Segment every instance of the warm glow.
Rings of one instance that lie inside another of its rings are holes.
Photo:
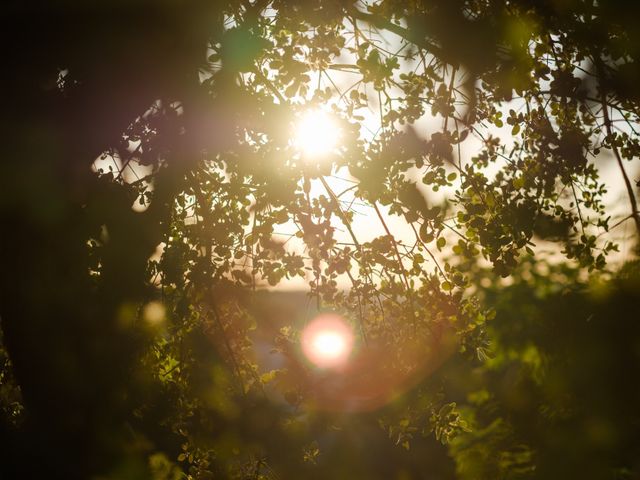
[[[344,364],[350,355],[353,344],[353,334],[350,327],[343,318],[335,314],[321,314],[308,324],[305,328],[302,334],[302,347],[305,354],[310,361],[322,368],[337,367]]]
[[[315,110],[306,113],[299,121],[295,129],[294,144],[306,157],[317,157],[325,155],[331,152],[336,146],[340,132],[336,124],[327,113],[320,110]]]
[[[346,347],[345,339],[337,332],[327,331],[319,333],[313,341],[313,348],[317,350],[320,355],[330,358],[334,358],[342,355]]]
[[[150,326],[158,326],[162,324],[165,320],[166,316],[166,310],[164,306],[161,302],[155,301],[151,301],[144,306],[142,312],[142,317],[146,323]]]

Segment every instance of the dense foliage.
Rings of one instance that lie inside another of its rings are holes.
[[[619,1],[376,1],[226,1],[173,2],[11,2],[5,9],[10,27],[3,35],[5,109],[0,214],[2,220],[0,307],[3,341],[0,399],[3,468],[9,478],[49,475],[64,478],[555,478],[633,478],[640,475],[636,378],[640,351],[633,313],[640,291],[637,263],[608,272],[607,257],[620,264],[615,232],[632,225],[634,245],[640,229],[633,171],[638,154],[640,32],[634,24],[638,8]],[[300,355],[300,330],[316,310],[338,312],[352,323],[358,343],[350,364],[339,372],[315,369]],[[294,139],[296,128],[309,112],[320,111],[336,125],[336,146],[320,158],[305,152]],[[268,322],[268,302],[261,288],[306,283],[310,305],[293,319],[283,310]]]

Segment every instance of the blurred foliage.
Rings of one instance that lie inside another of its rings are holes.
[[[472,427],[471,432],[456,437],[450,446],[459,478],[565,478],[579,474],[580,478],[636,478],[639,471],[640,445],[637,432],[640,419],[635,407],[640,397],[640,387],[632,380],[640,369],[640,334],[634,312],[640,293],[640,265],[636,262],[627,265],[611,279],[582,277],[577,269],[563,265],[553,266],[531,260],[519,266],[513,285],[488,289],[485,293],[488,301],[495,305],[497,315],[490,328],[492,341],[491,356],[481,368],[466,374],[468,379],[456,395],[465,395],[467,401],[464,410]]]
[[[619,250],[611,231],[629,222],[640,228],[633,169],[638,155],[640,31],[635,25],[639,7],[620,1],[377,1],[307,0],[65,2],[9,2],[3,9],[2,49],[4,106],[0,201],[0,314],[4,343],[0,356],[0,467],[5,478],[449,478],[636,478],[640,476],[636,385],[639,349],[634,315],[639,289],[635,262],[614,273],[606,271],[607,256]],[[357,350],[347,368],[334,372],[316,370],[301,357],[298,334],[308,318],[265,320],[269,307],[258,290],[292,279],[305,280],[316,310],[342,313],[357,331]],[[337,147],[321,162],[306,157],[290,139],[297,120],[312,108],[326,110],[341,131]],[[608,189],[625,193],[624,209],[604,203]],[[360,207],[367,214],[368,232],[356,228]],[[614,164],[618,180],[603,181],[606,165]],[[395,231],[392,216],[400,217],[408,235]],[[274,350],[270,366],[259,354],[264,347]],[[350,186],[339,192],[334,177],[341,175]]]

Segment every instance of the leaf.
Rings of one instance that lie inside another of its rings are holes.
[[[264,384],[266,384],[274,380],[276,377],[280,372],[280,370],[275,369],[277,370],[272,370],[261,375],[260,377],[260,381]]]

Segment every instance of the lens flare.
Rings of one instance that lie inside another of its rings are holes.
[[[327,113],[320,110],[313,110],[305,114],[299,121],[296,127],[294,137],[294,144],[306,157],[320,157],[329,154],[336,146],[340,135],[340,131],[336,124]]]
[[[302,332],[302,348],[304,353],[309,360],[317,366],[323,368],[334,368],[344,365],[350,356],[353,345],[353,333],[351,328],[343,318],[336,314],[321,314],[309,323]]]

